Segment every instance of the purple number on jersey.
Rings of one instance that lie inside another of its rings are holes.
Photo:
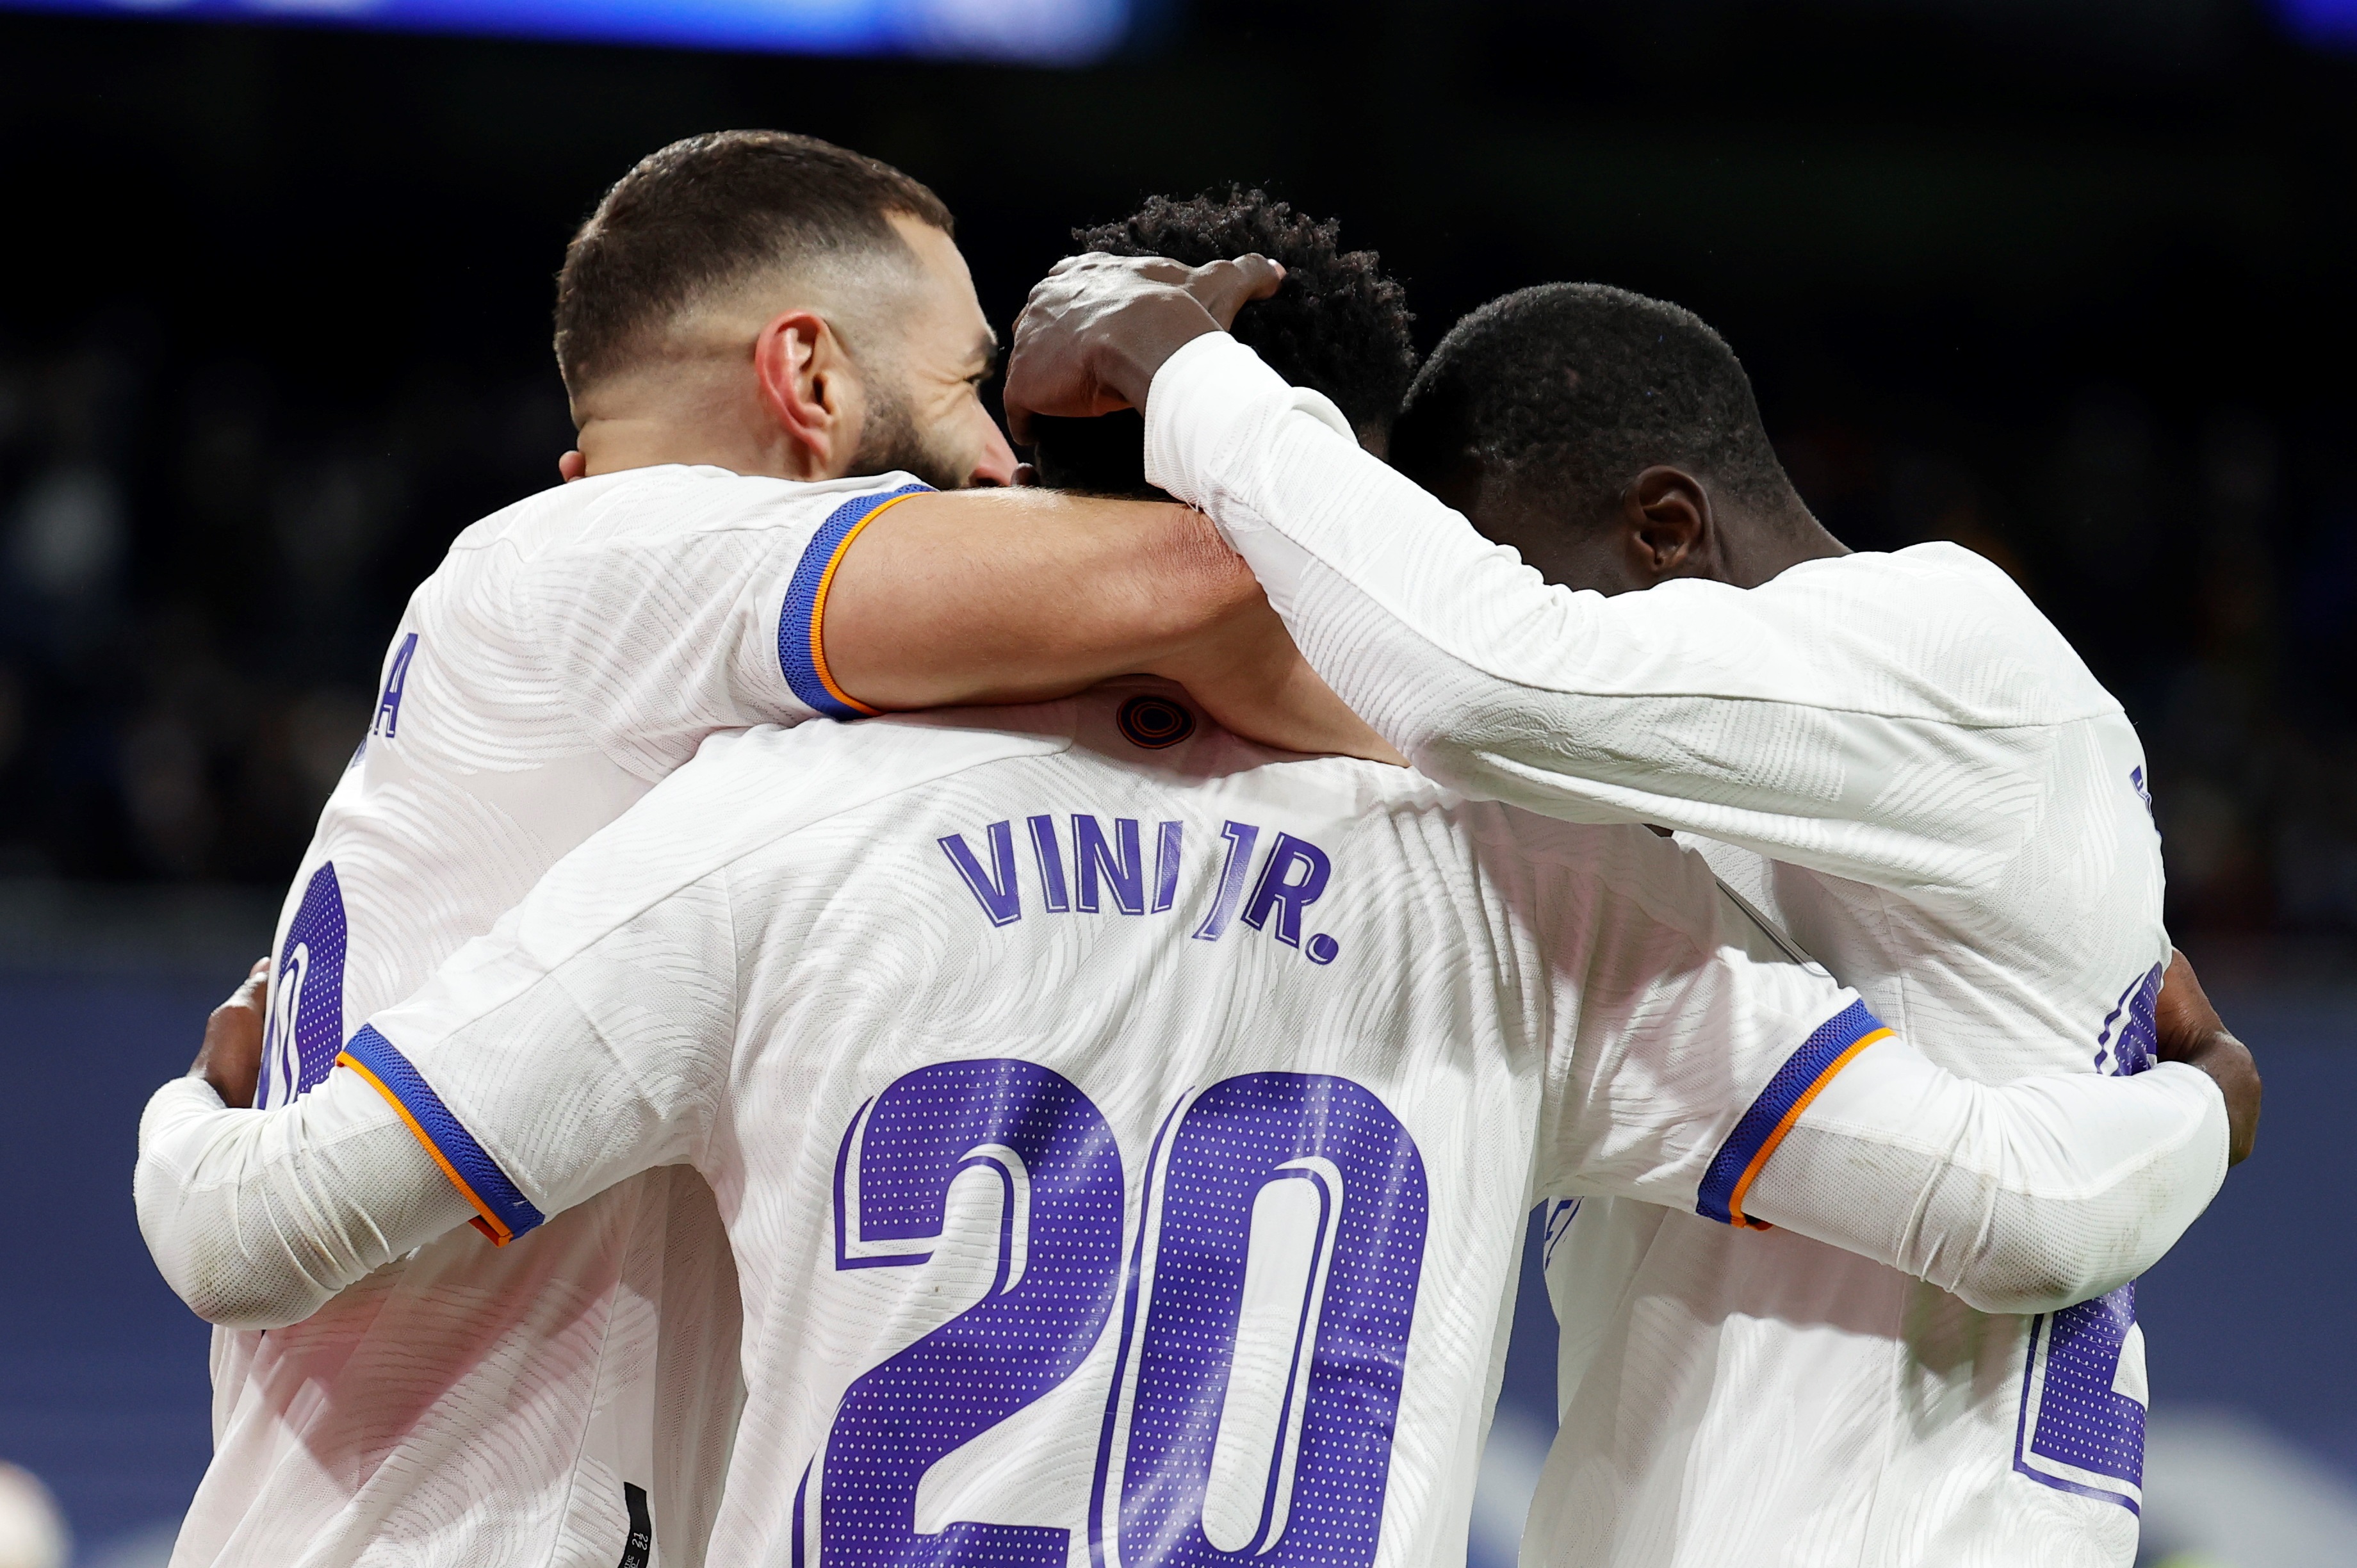
[[[2141,1332],[2135,1319],[2135,1286],[2132,1282],[2102,1297],[2032,1319],[2014,1466],[2017,1472],[2045,1486],[2119,1504],[2140,1513],[2142,1458],[2148,1397]]]
[[[343,989],[347,940],[346,917],[335,866],[328,861],[315,871],[286,934],[272,984],[262,1072],[254,1101],[257,1108],[284,1105],[326,1079],[343,1044]]]
[[[1158,1208],[1136,1362],[1125,1455],[1111,1452],[1125,1382],[1118,1368],[1092,1519],[1092,1555],[1103,1563],[1106,1473],[1119,1472],[1118,1542],[1122,1568],[1260,1563],[1274,1568],[1358,1568],[1374,1558],[1427,1224],[1427,1187],[1420,1154],[1404,1126],[1372,1092],[1339,1077],[1268,1071],[1216,1083],[1184,1109],[1158,1180],[1149,1161],[1147,1202]],[[1124,1362],[1142,1282],[1134,1264],[1125,1317]]]
[[[2015,1472],[2035,1482],[2078,1495],[2113,1501],[2139,1513],[2147,1386],[2142,1337],[2136,1321],[2134,1282],[2099,1298],[2031,1319],[2014,1462]],[[2126,987],[2102,1024],[2093,1065],[2113,1076],[2131,1076],[2147,1069],[2157,1058],[2156,1009],[2165,970],[2158,963]]]
[[[988,1169],[1002,1184],[997,1275],[984,1300],[857,1379],[845,1393],[826,1443],[819,1503],[820,1560],[833,1568],[872,1564],[1063,1568],[1071,1532],[1061,1528],[959,1521],[922,1538],[915,1532],[918,1486],[931,1465],[1058,1386],[1080,1366],[1100,1337],[1117,1293],[1125,1198],[1121,1155],[1102,1113],[1071,1082],[1043,1066],[1001,1058],[940,1063],[900,1077],[855,1118],[838,1154],[834,1192],[837,1268],[899,1267],[926,1262],[942,1232],[949,1187],[963,1170]]]

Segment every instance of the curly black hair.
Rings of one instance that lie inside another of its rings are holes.
[[[1714,329],[1682,306],[1600,284],[1554,284],[1524,289],[1483,305],[1454,326],[1417,373],[1394,432],[1390,459],[1402,472],[1446,497],[1494,499],[1501,513],[1544,515],[1565,527],[1599,526],[1617,513],[1623,489],[1645,467],[1680,465],[1730,495],[1775,511],[1798,503],[1762,424],[1749,377],[1733,350]]]
[[[1232,331],[1288,382],[1321,392],[1332,400],[1363,441],[1384,443],[1416,370],[1405,290],[1383,272],[1374,252],[1340,250],[1338,222],[1316,220],[1259,189],[1230,185],[1182,201],[1157,195],[1128,219],[1072,231],[1078,249],[1118,255],[1159,255],[1191,266],[1256,252],[1283,263],[1287,276],[1275,296],[1245,306]],[[1129,411],[1095,420],[1036,420],[1033,460],[1046,484],[1099,493],[1159,496],[1143,479],[1141,416]]]

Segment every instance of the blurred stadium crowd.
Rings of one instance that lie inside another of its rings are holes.
[[[297,856],[317,810],[365,726],[384,641],[407,594],[466,522],[550,482],[571,432],[553,368],[517,367],[506,378],[415,364],[372,394],[291,383],[257,363],[177,360],[135,303],[99,311],[53,349],[0,353],[0,876],[278,883]],[[2081,645],[2141,725],[2168,850],[2173,924],[2200,932],[2357,932],[2357,434],[2345,408],[2274,417],[2226,402],[2187,423],[2162,420],[2126,388],[2094,383],[2061,397],[2040,428],[2014,432],[1995,454],[1932,449],[1793,394],[1754,360],[1779,441],[1802,491],[1839,535],[1861,548],[1953,538],[2005,564]]]
[[[1746,359],[1801,492],[1857,548],[1953,537],[2004,562],[2079,646],[2143,728],[2179,933],[2304,950],[2344,969],[2357,937],[2357,402],[2341,368],[2357,349],[2345,261],[2357,243],[2357,138],[2349,55],[2306,48],[2260,0],[1997,6],[1973,0],[1685,0],[1676,6],[1194,2],[1142,7],[1131,45],[1089,71],[585,48],[15,16],[0,55],[0,170],[40,241],[0,252],[0,877],[278,886],[366,721],[383,645],[407,594],[467,522],[551,482],[570,430],[546,345],[547,282],[568,229],[631,159],[682,133],[727,124],[790,124],[895,161],[942,193],[1001,331],[1073,225],[1118,217],[1146,195],[1241,177],[1333,217],[1405,281],[1427,347],[1459,312],[1521,284],[1586,275],[1681,300],[1715,322]]]
[[[158,354],[150,320],[131,306],[102,315],[62,353],[0,358],[0,515],[6,519],[0,597],[0,875],[93,878],[282,882],[364,727],[382,644],[408,593],[465,523],[550,481],[571,431],[553,371],[504,387],[425,371],[374,409],[329,404],[251,364],[178,364]]]

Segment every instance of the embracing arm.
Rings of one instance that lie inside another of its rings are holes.
[[[2250,1052],[2223,1025],[2182,952],[2172,951],[2156,1017],[2158,1065],[2133,1077],[2049,1076],[1990,1087],[1952,1076],[1896,1038],[1877,1043],[1823,1085],[1759,1171],[1744,1212],[1879,1260],[1949,1290],[1981,1311],[2023,1313],[2052,1310],[2104,1294],[2146,1272],[2204,1210],[2227,1169],[2252,1153],[2261,1106],[2261,1081]]]
[[[1311,665],[1346,703],[1430,777],[1467,793],[1583,822],[1636,822],[1684,829],[1831,874],[1900,889],[1975,885],[2003,866],[2035,812],[2020,781],[2043,776],[2053,728],[2085,694],[2056,699],[2022,677],[2040,661],[2007,656],[2007,681],[1939,682],[1908,658],[1927,605],[1969,630],[1996,624],[1987,603],[1953,604],[1954,583],[1900,574],[1911,600],[1860,606],[1856,576],[1794,574],[1758,591],[1693,579],[1609,598],[1551,585],[1451,510],[1365,451],[1326,398],[1288,386],[1220,328],[1208,299],[1269,266],[1258,257],[1189,270],[1160,262],[1093,256],[1070,260],[1036,288],[1017,327],[1006,394],[1011,419],[1128,404],[1145,409],[1147,478],[1209,513],[1252,568]],[[1989,601],[2012,590],[1992,570],[1977,592]]]
[[[1744,1195],[1738,1217],[1781,1227],[1875,1259],[1944,1288],[1982,1312],[2047,1312],[2102,1294],[2139,1275],[2161,1258],[2208,1205],[2226,1172],[2233,1133],[2220,1085],[2196,1067],[2167,1062],[2128,1079],[2079,1073],[1985,1086],[1946,1073],[1903,1042],[1889,1038],[1871,1047],[1825,1085],[1785,1133]]]
[[[1939,1067],[1813,965],[1795,963],[1762,943],[1755,922],[1722,918],[1711,961],[1630,970],[1634,984],[1612,985],[1609,970],[1585,970],[1577,1046],[1568,1053],[1555,1130],[1542,1143],[1566,1163],[1539,1172],[1547,1195],[1605,1194],[1682,1208],[1730,1227],[1787,1229],[1932,1283],[1984,1312],[2048,1311],[2100,1294],[2140,1274],[2166,1252],[2212,1200],[2229,1166],[2250,1153],[2260,1101],[2250,1053],[2223,1028],[2180,956],[2172,965],[2157,1023],[2157,1066],[2129,1078],[2080,1072],[1984,1085]]]
[[[2261,1109],[2261,1081],[2250,1052],[2223,1025],[2183,953],[2172,950],[2156,1017],[2157,1067],[2127,1079],[2088,1074],[2036,1078],[1992,1087],[1953,1077],[1896,1038],[1877,1043],[1823,1085],[1759,1169],[1745,1212],[1886,1262],[1945,1288],[1982,1311],[2048,1311],[2102,1294],[2137,1276],[2163,1255],[2212,1197],[2226,1169],[2250,1156]]]
[[[826,595],[821,635],[830,672],[845,691],[870,707],[886,710],[1031,701],[1066,695],[1118,674],[1149,672],[1178,681],[1222,725],[1248,738],[1297,751],[1345,753],[1397,762],[1398,755],[1344,707],[1303,660],[1250,572],[1200,513],[1175,505],[1012,489],[914,495],[875,518],[845,549]]]
[[[211,1015],[192,1071],[156,1092],[141,1120],[134,1192],[140,1229],[165,1279],[199,1316],[224,1326],[269,1329],[306,1319],[336,1293],[384,1263],[467,1221],[472,1211],[388,1103],[350,1070],[339,1070],[279,1112],[250,1112],[264,1028],[264,965]]]
[[[339,1292],[384,1264],[467,1222],[473,1212],[387,1102],[350,1071],[338,1070],[307,1094],[277,1112],[231,1109],[198,1076],[172,1080],[152,1098],[141,1122],[135,1193],[140,1227],[160,1273],[193,1312],[210,1322],[235,1328],[271,1328],[302,1321]]]
[[[249,1110],[264,1011],[258,976],[213,1014],[192,1072],[157,1090],[142,1119],[134,1190],[141,1230],[162,1275],[197,1315],[227,1326],[268,1328],[300,1321],[369,1273],[468,1222],[500,1245],[640,1169],[693,1159],[731,1053],[735,977],[719,875],[661,890],[672,879],[628,833],[608,832],[573,852],[490,936],[461,948],[417,993],[358,1029],[324,1080],[283,1107]],[[676,832],[657,831],[654,850],[677,847]]]

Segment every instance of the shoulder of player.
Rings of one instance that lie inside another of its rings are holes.
[[[797,535],[815,533],[839,515],[850,522],[872,510],[875,499],[918,485],[909,476],[899,473],[806,483],[759,476],[744,476],[716,467],[669,465],[598,477],[563,488],[559,504],[520,521],[510,535],[525,557],[554,560],[603,552],[672,547],[688,537],[787,532]]]
[[[885,720],[856,725],[768,725],[717,734],[626,811],[563,856],[511,918],[517,931],[506,947],[528,949],[543,971],[567,961],[625,927],[651,919],[720,922],[743,894],[787,881],[841,871],[800,852],[796,836],[861,808],[888,801],[931,779],[1012,753],[1027,740],[974,729],[948,733]]]
[[[2053,727],[2117,713],[2121,705],[2095,679],[2069,642],[2003,567],[1960,544],[1937,540],[1890,553],[1861,552],[1803,563],[1748,594],[1774,618],[1810,628],[1811,644],[1848,668],[1847,693],[1826,704],[1986,728]]]
[[[1072,746],[1067,703],[1046,703],[1028,708],[890,714],[853,724],[815,723],[720,732],[707,738],[694,757],[662,781],[627,816],[645,819],[641,832],[650,839],[673,836],[699,844],[696,859],[717,867],[845,814],[886,802],[970,769],[1013,758],[1057,755]]]

